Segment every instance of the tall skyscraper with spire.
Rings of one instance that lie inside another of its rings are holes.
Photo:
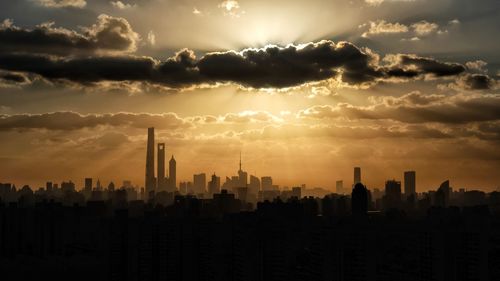
[[[146,155],[146,160],[145,183],[145,188],[147,195],[148,197],[150,193],[155,191],[156,183],[154,169],[154,148],[155,138],[154,127],[150,127],[152,128],[148,128],[147,150]]]
[[[166,189],[165,167],[165,144],[163,143],[158,143],[157,148],[158,149],[157,154],[157,190],[160,191],[165,191]]]
[[[169,180],[168,178],[169,186],[169,191],[174,191],[177,189],[176,184],[176,159],[175,161],[173,154],[169,162]]]
[[[247,187],[248,180],[248,176],[247,172],[243,171],[242,168],[242,164],[241,151],[240,154],[240,159],[239,164],[238,177],[239,181],[238,182],[238,186],[235,187]]]

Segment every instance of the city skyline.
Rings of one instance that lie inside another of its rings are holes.
[[[290,185],[284,185],[276,184],[271,175],[265,175],[258,177],[242,169],[242,155],[240,150],[238,168],[235,176],[231,174],[225,176],[225,181],[221,181],[222,176],[214,171],[213,174],[202,172],[193,174],[192,180],[186,179],[177,180],[177,163],[172,152],[168,168],[165,165],[167,147],[165,143],[156,141],[155,128],[150,126],[147,130],[147,139],[145,152],[146,160],[144,164],[145,170],[145,179],[142,186],[139,182],[134,185],[127,179],[122,179],[123,184],[121,188],[134,188],[138,192],[144,192],[145,196],[161,192],[177,192],[181,194],[207,194],[211,195],[222,190],[238,193],[237,188],[247,188],[253,192],[280,190],[289,191],[296,187],[306,189],[308,183],[300,183],[296,182]],[[352,169],[353,178],[352,189],[360,182],[366,188],[372,190],[382,190],[385,183],[385,188],[398,185],[398,193],[408,196],[435,190],[435,186],[424,190],[418,190],[416,171],[404,171],[401,180],[396,181],[397,177],[391,177],[387,179],[379,186],[368,186],[363,179],[361,167],[357,166]],[[323,190],[324,193],[349,194],[351,190],[343,185],[349,182],[342,179],[335,179],[335,187],[309,186],[310,189]],[[85,177],[81,186],[69,179],[70,184],[74,184],[76,190],[89,192],[94,189],[101,190],[100,177],[97,178],[96,186],[92,187],[93,177]],[[471,188],[456,186],[456,189],[469,190],[476,190],[479,188]],[[45,186],[51,185],[57,181],[47,181]],[[111,180],[108,184],[115,186],[115,182]],[[493,191],[500,191],[499,187]],[[61,181],[63,184],[68,181]],[[21,186],[30,185],[22,184]]]
[[[60,181],[91,176],[107,182],[125,179],[143,185],[145,129],[155,127],[158,143],[165,143],[168,157],[175,153],[178,168],[177,181],[188,181],[201,172],[223,176],[233,174],[241,151],[246,172],[259,176],[272,175],[278,185],[291,186],[301,183],[336,190],[336,180],[344,180],[344,188],[351,187],[352,167],[361,166],[367,187],[382,187],[390,177],[402,181],[404,171],[418,171],[418,190],[430,190],[448,178],[457,187],[494,191],[500,186],[500,57],[497,33],[499,6],[497,0],[412,0],[305,0],[287,1],[240,0],[178,1],[18,0],[0,2],[0,176],[3,181],[38,186],[47,180]]]
[[[500,0],[48,0],[0,0],[0,281],[60,280],[87,281],[456,281],[500,281],[500,35]]]

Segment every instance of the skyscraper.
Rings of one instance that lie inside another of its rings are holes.
[[[111,181],[108,185],[108,191],[115,191],[115,184],[112,182]]]
[[[85,182],[84,189],[85,192],[90,192],[92,191],[93,179],[91,178],[85,178]]]
[[[400,181],[392,180],[388,180],[385,184],[384,208],[388,210],[388,209],[399,208],[401,207],[401,183]]]
[[[51,192],[53,188],[53,183],[51,182],[46,182],[46,191]]]
[[[359,167],[354,167],[354,181],[353,185],[357,185],[356,184],[361,182],[361,168]]]
[[[240,154],[240,158],[238,174],[238,178],[239,178],[238,182],[238,186],[235,187],[247,187],[248,180],[248,176],[247,172],[243,171],[242,169],[241,152]]]
[[[416,172],[414,171],[405,171],[404,174],[404,192],[406,197],[408,197],[411,195],[415,195],[416,191]]]
[[[255,176],[251,175],[250,174],[249,191],[250,193],[257,194],[260,190],[261,184],[259,178]]]
[[[175,161],[173,154],[169,162],[169,176],[168,181],[169,185],[168,190],[170,191],[174,191],[177,189],[176,182],[176,159]]]
[[[434,204],[437,206],[442,207],[447,207],[449,203],[450,196],[451,190],[449,183],[449,180],[447,180],[442,183],[438,189],[435,194]]]
[[[220,191],[220,177],[216,176],[215,173],[214,173],[211,178],[211,180],[208,184],[208,191],[210,195],[221,192]]]
[[[343,182],[342,180],[338,180],[337,182],[336,180],[336,193],[339,194],[344,194],[343,186]]]
[[[264,176],[266,177],[261,177],[261,185],[262,191],[268,191],[273,189],[273,186],[272,177],[268,176]]]
[[[351,199],[351,203],[352,213],[355,216],[363,216],[367,214],[368,206],[368,192],[365,186],[361,183],[356,183],[352,191]]]
[[[160,191],[165,191],[166,187],[165,170],[165,144],[163,143],[158,143],[157,146],[158,151],[157,152],[157,190]]]
[[[202,194],[206,192],[206,175],[205,173],[201,173],[199,174],[195,174],[193,177],[193,187],[195,194]]]
[[[155,138],[154,127],[150,127],[152,128],[148,128],[147,150],[146,157],[146,161],[145,182],[146,196],[149,196],[150,192],[154,192],[156,186],[154,170],[154,146]]]

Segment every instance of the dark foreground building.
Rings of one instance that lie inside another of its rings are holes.
[[[88,201],[85,206],[66,206],[51,201],[40,202],[33,206],[24,206],[20,203],[0,204],[0,280],[173,280],[177,281],[242,280],[254,281],[337,280],[500,280],[500,219],[488,206],[432,208],[420,216],[406,216],[401,212],[376,213],[370,212],[365,216],[352,216],[345,210],[344,201],[320,200],[309,198],[259,203],[255,211],[240,212],[240,202],[228,196],[216,201],[177,196],[172,206],[155,206],[139,201],[128,202],[126,206],[117,207],[110,201]]]

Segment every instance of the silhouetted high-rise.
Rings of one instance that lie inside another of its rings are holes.
[[[146,160],[145,183],[145,187],[147,195],[148,197],[150,193],[150,192],[154,192],[155,190],[156,183],[154,169],[154,147],[155,137],[154,128],[152,127],[148,129],[147,149],[146,156]]]
[[[354,181],[353,185],[357,185],[356,184],[361,182],[361,168],[359,167],[354,167]]]
[[[405,171],[404,174],[404,192],[406,197],[408,197],[412,195],[415,195],[416,191],[416,172],[414,171]]]
[[[165,191],[166,187],[165,168],[165,144],[163,143],[158,143],[157,148],[158,149],[157,154],[157,190],[160,191]]]
[[[172,156],[169,162],[169,171],[168,186],[169,191],[174,191],[177,189],[176,180],[176,161],[173,155]]]
[[[238,178],[239,178],[238,182],[238,186],[235,187],[247,187],[248,180],[248,176],[247,172],[243,171],[242,169],[241,152],[240,154],[240,158],[238,174]]]
[[[268,176],[263,176],[265,177],[261,177],[261,185],[262,191],[269,191],[273,189],[273,184],[272,177]]]
[[[91,178],[85,178],[85,183],[84,188],[85,192],[90,192],[92,191],[93,179]]]
[[[52,191],[53,187],[53,183],[51,182],[46,182],[46,191],[50,191],[48,192]]]
[[[401,183],[400,181],[392,180],[387,180],[385,186],[385,198],[384,205],[385,209],[401,208]]]
[[[436,192],[434,201],[436,206],[445,207],[447,207],[449,203],[449,199],[451,191],[450,185],[449,184],[449,180],[445,180],[440,186]]]
[[[107,189],[109,189],[107,190],[112,192],[115,191],[115,184],[112,182],[111,181],[108,185]]]
[[[352,214],[356,216],[362,216],[367,214],[368,206],[368,192],[365,186],[361,183],[356,183],[352,191],[351,200],[351,202]]]
[[[259,178],[255,176],[251,175],[250,177],[249,186],[249,192],[251,193],[258,194],[261,188],[261,183]]]
[[[339,194],[344,194],[343,186],[343,182],[342,180],[338,180],[337,182],[336,180],[336,193]]]
[[[220,191],[220,177],[216,176],[215,173],[211,176],[211,180],[208,184],[208,190],[209,194],[213,196],[213,194],[221,192]]]
[[[206,192],[206,174],[204,173],[199,173],[201,174],[197,174],[193,175],[193,186],[195,194],[202,194]]]

